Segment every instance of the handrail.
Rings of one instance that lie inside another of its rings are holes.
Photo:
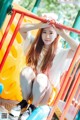
[[[64,120],[64,118],[68,110],[74,96],[78,86],[80,82],[80,72],[78,72],[78,75],[77,73],[76,78],[74,84],[73,84],[70,92],[66,101],[66,103],[64,107],[64,109],[60,118],[60,120]]]
[[[4,41],[9,31],[11,25],[16,13],[17,12],[13,11],[12,15],[9,21],[5,31],[2,38],[0,42],[0,50],[2,48]]]
[[[34,19],[36,19],[42,22],[47,23],[45,22],[50,22],[50,24],[54,24],[56,27],[60,28],[74,32],[78,33],[79,34],[80,34],[80,30],[78,30],[74,28],[72,28],[68,26],[66,26],[62,24],[58,23],[54,20],[55,21],[50,20],[52,21],[46,19],[42,17],[37,16],[29,12],[24,12],[13,8],[12,11],[14,11],[15,9],[16,13],[23,14],[26,16],[30,17]]]
[[[71,83],[75,81],[73,80],[75,76],[75,74],[77,70],[80,63],[80,62],[79,60],[76,64],[75,68],[72,69],[75,69],[71,72],[73,72],[70,77],[68,81],[68,85],[67,83],[66,86],[61,98],[61,100],[64,100],[67,93],[68,93],[68,89],[69,89],[71,84],[73,84]]]
[[[67,72],[65,76],[64,77],[64,81],[66,82],[63,82],[57,96],[54,101],[53,104],[52,109],[47,119],[47,120],[51,120],[56,108],[57,108],[57,105],[59,101],[60,100],[63,93],[65,89],[66,85],[68,85],[69,80],[68,82],[70,76],[72,72],[72,70],[78,57],[80,54],[80,45],[79,45],[76,51],[71,63]]]

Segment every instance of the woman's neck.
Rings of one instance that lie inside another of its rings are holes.
[[[48,50],[50,46],[48,45],[44,45],[44,47],[47,51]]]

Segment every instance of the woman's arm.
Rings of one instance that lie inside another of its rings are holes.
[[[78,42],[77,42],[66,33],[66,31],[59,29],[54,26],[53,26],[56,31],[60,36],[61,34],[61,38],[62,37],[68,42],[71,47],[72,50],[76,50],[79,44]]]
[[[76,50],[79,44],[78,42],[77,42],[64,31],[63,32],[62,37],[68,42],[71,47],[72,50]]]
[[[40,22],[38,23],[34,23],[36,24],[30,23],[26,23],[22,25],[21,24],[20,30],[26,32],[36,29],[38,29],[48,27],[50,26],[49,21],[48,23],[44,23]]]
[[[76,51],[77,47],[78,47],[79,43],[77,42],[66,33],[67,32],[61,29],[59,29],[54,26],[53,26],[57,33],[66,40],[69,44],[71,48],[69,51],[67,58],[68,57],[69,58],[73,56],[75,51]]]
[[[38,29],[48,27],[50,26],[49,23],[45,23],[39,22],[41,23],[34,23],[36,24],[30,23],[28,23],[22,24],[19,31],[25,41],[26,37],[28,37],[30,32],[29,31],[36,29]]]

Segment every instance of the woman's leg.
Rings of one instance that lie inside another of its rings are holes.
[[[48,87],[43,98],[42,99],[39,104],[43,105],[46,104],[47,104],[52,92],[52,87],[49,81],[48,82]]]
[[[31,69],[33,68],[27,67],[23,69],[20,74],[20,83],[22,91],[23,99],[22,101],[12,108],[9,114],[9,117],[12,119],[18,120],[19,116],[21,112],[21,108],[22,109],[27,106],[28,106],[28,102],[27,104],[26,99],[27,101],[31,93],[33,79],[35,78],[35,74],[33,70]]]
[[[33,103],[32,104],[36,106],[39,104],[44,105],[42,104],[47,104],[48,101],[51,94],[52,88],[49,82],[48,77],[44,74],[40,73],[42,74],[38,74],[35,81],[34,80],[32,92],[33,96]]]
[[[46,75],[41,73],[42,74],[38,74],[33,83],[32,93],[33,97],[33,101],[31,105],[30,103],[29,109],[28,107],[27,111],[25,111],[21,117],[21,120],[26,119],[27,119],[33,110],[40,104],[43,105],[41,104],[46,104],[47,103],[50,96],[51,92],[50,84]]]
[[[21,71],[20,78],[20,83],[22,91],[23,99],[28,100],[28,99],[31,94],[32,87],[32,83],[35,77],[35,74],[31,67],[27,67],[25,68]]]

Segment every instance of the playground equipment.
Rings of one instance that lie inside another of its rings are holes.
[[[22,48],[21,44],[23,40],[19,32],[18,31],[22,22],[26,20],[27,22],[27,20],[31,21],[31,19],[34,20],[36,22],[43,21],[41,22],[46,22],[48,21],[44,19],[33,14],[32,14],[28,11],[22,9],[21,7],[17,6],[18,9],[13,8],[11,17],[11,19],[9,15],[7,19],[6,17],[6,20],[9,21],[7,26],[4,32],[5,24],[5,22],[3,25],[1,29],[0,36],[1,40],[0,41],[0,82],[4,85],[5,89],[1,96],[0,97],[4,98],[5,99],[18,100],[19,102],[22,98],[19,83],[19,75],[20,71],[25,65],[25,59]],[[78,87],[80,84],[80,68],[78,71],[78,69],[80,65],[80,58],[77,62],[76,67],[74,68],[76,61],[78,57],[80,54],[80,45],[79,45],[73,59],[69,68],[65,75],[62,77],[61,82],[61,87],[59,92],[52,104],[52,108],[50,113],[47,119],[47,120],[51,120],[53,115],[54,114],[60,100],[65,101],[65,103],[64,107],[62,111],[60,109],[60,116],[57,115],[59,120],[64,120],[65,117],[69,109],[70,105],[71,104],[76,92]],[[80,30],[77,30],[73,28],[68,27],[58,23],[51,21],[51,24],[55,24],[57,27],[69,30],[77,33],[80,34]],[[79,108],[76,106],[74,101],[73,107],[74,105],[76,110],[77,111],[73,114],[76,114]],[[80,90],[77,94],[77,96],[78,98],[80,94]],[[5,40],[6,37],[8,44]],[[10,39],[9,41],[8,39],[9,37]],[[24,17],[27,16],[27,18]],[[70,91],[67,90],[71,89],[70,90]],[[80,100],[77,101],[80,102]],[[36,20],[33,19],[38,19]],[[65,84],[64,82],[65,79]],[[19,9],[20,7],[20,11]],[[10,32],[9,30],[10,28]],[[5,49],[6,47],[6,51]],[[23,61],[22,59],[23,57]],[[73,67],[74,69],[73,71]],[[76,72],[76,76],[75,74]],[[10,86],[10,90],[9,88]],[[29,17],[31,18],[28,18]],[[19,22],[16,22],[17,21]]]
[[[75,120],[80,120],[80,110],[78,110],[77,114],[74,119]]]
[[[1,94],[4,88],[3,84],[0,83],[0,94]]]
[[[50,111],[50,108],[46,105],[42,106],[41,106],[35,109],[32,113],[28,118],[27,120],[46,120],[48,115]]]
[[[0,96],[1,97],[5,99],[15,100],[20,101],[22,98],[20,86],[19,79],[19,74],[21,70],[25,65],[25,58],[22,45],[23,39],[20,34],[19,32],[15,34],[15,29],[17,25],[17,22],[20,16],[17,14],[16,16],[15,15],[13,12],[12,16],[8,15],[6,15],[6,18],[2,27],[0,30],[0,82],[4,85],[5,89],[1,95]],[[34,20],[26,17],[26,19],[24,16],[23,23],[32,23],[32,21],[35,22],[39,22],[36,20]],[[20,7],[15,4],[15,8],[22,9],[24,12],[25,10],[25,9],[21,7]],[[10,47],[11,47],[11,48],[9,55],[7,55],[9,51]],[[12,36],[13,36],[12,40],[13,39],[10,43],[10,40]],[[12,42],[13,40],[14,42],[15,43],[11,46]],[[36,33],[33,34],[34,30],[32,33],[34,36]],[[3,58],[7,57],[7,61],[6,59]],[[4,64],[5,59],[6,60],[5,64]],[[14,15],[15,16],[15,19],[14,17]],[[2,68],[3,65],[3,70]],[[11,17],[11,19],[9,18]],[[13,21],[13,17],[14,19]],[[8,22],[8,26],[7,24]],[[6,28],[6,32],[5,30]],[[9,29],[9,33],[8,31]],[[14,35],[12,34],[14,33]],[[10,22],[9,20],[10,19]],[[15,38],[14,37],[15,35]]]

